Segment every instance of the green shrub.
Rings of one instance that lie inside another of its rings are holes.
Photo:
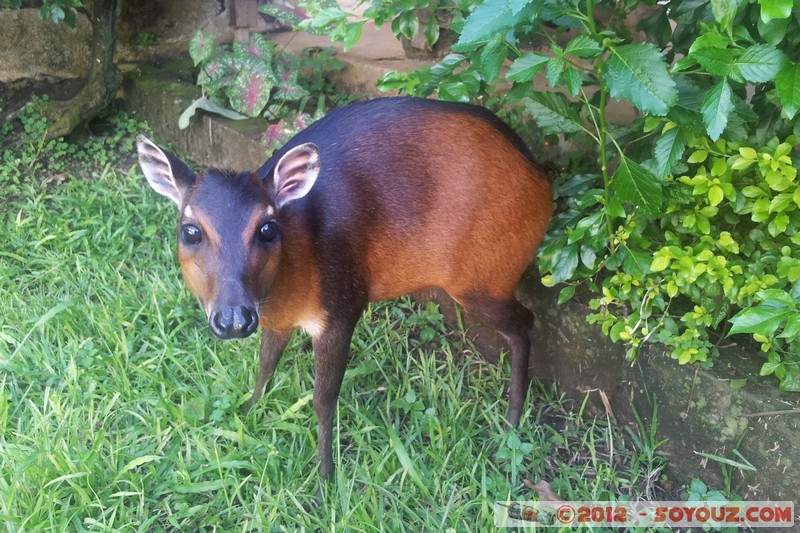
[[[598,322],[612,339],[626,343],[631,358],[645,340],[666,343],[679,363],[712,363],[726,334],[751,333],[769,357],[761,372],[778,376],[785,390],[800,390],[797,299],[800,289],[797,247],[797,184],[791,155],[800,104],[800,7],[787,0],[693,2],[673,0],[663,3],[560,0],[486,0],[473,5],[466,1],[448,9],[467,15],[453,18],[450,30],[460,35],[450,54],[439,63],[414,72],[389,72],[378,84],[386,89],[465,102],[491,102],[504,108],[525,136],[553,146],[567,140],[587,155],[573,160],[547,149],[564,172],[555,182],[559,209],[539,256],[545,284],[563,284],[560,301],[570,300],[581,283],[593,290],[591,321]],[[308,11],[314,18],[302,23],[341,40],[358,20],[346,14],[325,17],[319,3],[311,3]],[[611,99],[626,101],[638,112],[631,124],[612,123],[607,116]],[[399,17],[408,3],[381,1],[382,23],[393,7]],[[534,91],[532,81],[542,77],[554,91]],[[531,135],[525,117],[532,117],[537,135]],[[632,28],[633,11],[638,11],[641,24]]]

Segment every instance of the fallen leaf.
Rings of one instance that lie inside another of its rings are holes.
[[[554,493],[547,481],[541,480],[534,485],[529,479],[523,479],[523,484],[535,492],[539,498],[540,501],[564,501],[558,495]]]

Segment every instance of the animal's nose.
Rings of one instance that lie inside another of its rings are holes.
[[[258,325],[258,315],[254,308],[243,306],[227,306],[220,310],[212,312],[209,317],[209,324],[211,329],[216,336],[222,339],[241,338],[247,337],[255,331]]]

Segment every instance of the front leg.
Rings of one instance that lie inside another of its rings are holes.
[[[245,414],[247,414],[263,395],[267,381],[269,381],[273,375],[276,367],[292,335],[292,330],[283,331],[279,331],[263,328],[259,360],[259,372],[257,382],[253,394],[246,407]]]
[[[318,424],[318,444],[319,472],[322,485],[332,479],[334,468],[332,454],[332,424],[337,402],[349,355],[350,342],[359,314],[349,320],[340,314],[313,342],[315,356],[316,372],[313,396],[313,402]]]

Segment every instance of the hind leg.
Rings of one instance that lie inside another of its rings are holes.
[[[516,426],[519,422],[528,388],[528,366],[531,346],[530,334],[533,323],[533,314],[512,297],[505,299],[496,299],[484,297],[474,298],[457,298],[467,311],[471,312],[485,323],[494,327],[507,341],[511,357],[511,380],[509,392],[509,406],[507,416],[508,423],[512,426]]]

